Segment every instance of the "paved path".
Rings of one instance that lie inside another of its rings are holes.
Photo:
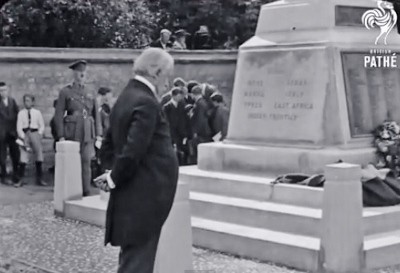
[[[50,187],[41,187],[35,185],[33,177],[27,177],[24,181],[28,184],[20,188],[15,188],[11,186],[7,186],[0,184],[0,205],[19,204],[33,202],[48,201],[53,199],[53,190],[52,192],[53,177],[51,174],[47,174],[44,176],[44,180],[49,183]]]

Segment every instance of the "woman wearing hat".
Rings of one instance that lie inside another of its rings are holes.
[[[174,43],[172,48],[175,50],[185,50],[187,49],[186,40],[186,36],[190,35],[183,29],[181,29],[177,31],[176,30],[175,35],[176,39]]]

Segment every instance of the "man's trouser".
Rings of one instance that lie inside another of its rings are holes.
[[[43,162],[43,149],[41,141],[41,137],[39,133],[36,131],[26,131],[25,133],[25,137],[24,141],[26,146],[31,148],[34,156],[35,162]],[[27,164],[29,161],[29,157],[30,153],[25,149],[24,148],[20,148],[20,152],[21,156],[20,158],[20,162],[23,163]]]
[[[95,156],[94,145],[94,141],[89,141],[91,142],[81,143],[81,152],[80,150],[81,155],[82,177],[82,179],[83,195],[86,196],[90,195],[91,181],[91,161],[94,156]]]
[[[153,273],[158,244],[160,236],[159,232],[148,241],[144,244],[139,246],[130,246],[121,248],[119,258],[119,262],[118,273],[131,273],[135,272],[142,273]]]
[[[8,148],[10,155],[12,163],[13,169],[14,180],[17,180],[18,169],[20,157],[20,153],[19,148],[16,142],[16,138],[8,134],[7,134],[5,138],[4,139],[0,139],[0,160],[1,178],[5,178],[7,174],[6,166],[7,156],[7,148]]]

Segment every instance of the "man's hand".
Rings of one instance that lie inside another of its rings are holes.
[[[101,149],[102,143],[102,138],[100,137],[96,137],[95,146],[97,149]]]
[[[109,192],[110,190],[107,180],[107,177],[108,173],[105,173],[101,175],[94,179],[94,183],[96,187],[106,192]]]

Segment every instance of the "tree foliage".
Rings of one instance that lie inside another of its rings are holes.
[[[98,0],[94,1],[88,0],[13,0],[4,6],[0,13],[2,25],[0,37],[0,45],[27,46],[66,47],[119,47],[124,48],[128,47],[136,48],[145,42],[155,27],[156,20],[153,13],[149,11],[146,0]]]
[[[260,8],[262,4],[270,2],[273,0],[11,0],[0,10],[0,46],[34,46],[57,47],[100,47],[139,48],[148,43],[150,36],[154,39],[158,38],[159,32],[162,28],[167,28],[173,31],[182,27],[192,34],[196,32],[201,24],[209,27],[215,46],[221,49],[228,37],[235,37],[239,44],[251,37],[254,33]]]
[[[222,48],[225,42],[229,36],[237,38],[239,45],[254,35],[260,9],[262,5],[274,1],[272,0],[151,0],[151,8],[156,8],[163,11],[161,17],[158,17],[158,22],[159,30],[164,27],[174,30],[182,27],[192,34],[198,29],[200,25],[207,25],[209,29],[217,47]]]

